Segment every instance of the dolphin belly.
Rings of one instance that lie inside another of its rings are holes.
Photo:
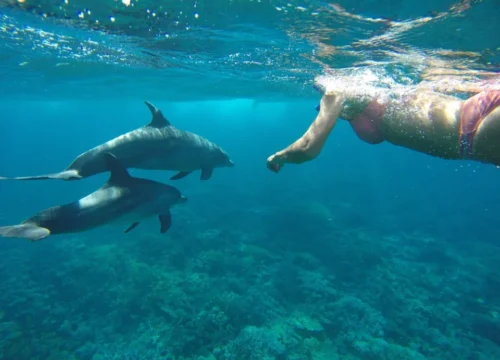
[[[167,133],[161,137],[147,136],[137,139],[133,142],[124,142],[111,147],[106,146],[101,150],[103,153],[108,151],[114,154],[128,168],[134,168],[152,170],[193,171],[203,168],[204,166],[215,167],[216,165],[211,159],[211,148],[199,143],[186,136],[182,137],[172,136]]]
[[[51,234],[78,233],[92,228],[98,226],[101,221],[97,218],[93,218],[81,213],[77,203],[71,203],[71,204],[56,206],[42,211],[22,223],[25,224],[36,224],[36,225],[49,230]]]
[[[155,170],[178,170],[181,168],[187,167],[193,170],[199,168],[197,158],[199,158],[200,152],[185,145],[179,143],[178,139],[170,139],[166,137],[151,136],[143,131],[134,131],[129,134],[123,135],[115,139],[109,141],[83,154],[72,163],[68,168],[78,170],[79,174],[85,177],[106,171],[106,165],[104,159],[104,154],[109,152],[116,156],[126,168],[133,168]],[[184,149],[188,153],[182,153]]]
[[[130,224],[130,222],[142,220],[155,214],[154,212],[146,207],[139,207],[132,209],[116,204],[109,206],[98,207],[83,209],[76,203],[62,206],[57,216],[52,216],[41,221],[36,221],[39,226],[49,229],[52,234],[75,233],[83,232],[89,230],[108,224],[113,224],[117,225],[124,224]],[[37,219],[31,219],[27,221],[30,222]],[[46,215],[42,211],[41,216]]]
[[[204,164],[208,162],[204,153],[203,149],[180,146],[176,146],[169,149],[169,150],[158,156],[149,156],[141,159],[130,166],[144,169],[155,170],[188,171],[194,171],[202,168]]]

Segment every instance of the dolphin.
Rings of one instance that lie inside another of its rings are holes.
[[[44,210],[31,217],[18,225],[0,227],[0,237],[24,238],[34,241],[44,239],[50,235],[81,232],[107,224],[114,223],[124,223],[128,225],[124,232],[132,231],[143,219],[157,215],[160,223],[160,232],[165,233],[171,226],[171,215],[170,208],[175,205],[184,203],[188,200],[174,187],[158,182],[146,179],[132,177],[116,157],[110,153],[103,153],[105,167],[110,173],[109,179],[101,188],[77,201],[62,205],[55,206]]]
[[[145,126],[131,131],[106,142],[87,151],[78,156],[65,170],[55,173],[36,176],[12,177],[0,177],[0,180],[43,180],[47,179],[78,180],[106,171],[106,164],[103,154],[109,152],[115,155],[126,168],[132,168],[154,170],[171,170],[179,172],[170,178],[173,180],[181,179],[196,170],[201,170],[200,180],[208,180],[212,175],[214,167],[233,167],[234,163],[223,149],[212,142],[196,134],[175,128],[164,116],[161,111],[149,102],[144,101],[152,114],[152,121]]]

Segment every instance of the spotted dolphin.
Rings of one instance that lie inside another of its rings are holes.
[[[160,232],[165,233],[171,226],[171,215],[170,208],[178,204],[186,203],[187,199],[174,187],[158,182],[146,179],[132,177],[116,157],[109,153],[103,153],[103,158],[106,169],[111,172],[108,181],[99,189],[77,201],[48,208],[31,217],[18,225],[0,227],[0,237],[24,238],[33,241],[44,239],[50,235],[83,232],[107,224],[117,223],[126,225],[125,233],[133,230],[142,220],[157,215],[160,223]]]
[[[181,179],[196,170],[201,170],[200,180],[209,180],[215,167],[233,167],[234,163],[226,152],[216,144],[196,134],[178,129],[172,125],[164,116],[161,111],[152,104],[145,102],[152,114],[152,121],[145,126],[131,131],[106,142],[87,151],[78,156],[65,170],[55,173],[36,176],[12,177],[0,177],[0,180],[43,180],[47,179],[78,180],[106,171],[106,164],[103,154],[109,152],[115,155],[126,168],[132,168],[154,170],[168,170],[177,171],[176,175],[172,176],[171,180]]]

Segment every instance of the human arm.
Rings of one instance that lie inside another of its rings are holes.
[[[317,157],[320,153],[330,133],[334,127],[341,110],[343,101],[343,96],[338,93],[326,93],[321,100],[319,113],[316,118],[305,133],[297,140],[286,148],[270,156],[267,160],[267,167],[272,171],[279,172],[285,163],[291,163],[298,164],[309,161]]]

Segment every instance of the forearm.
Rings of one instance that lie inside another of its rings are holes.
[[[341,95],[337,94],[325,94],[321,101],[320,110],[316,118],[305,133],[297,140],[285,149],[280,151],[268,158],[268,167],[272,170],[277,172],[284,163],[292,163],[299,164],[313,159],[318,156],[322,149],[326,140],[334,127],[341,110],[343,99]]]
[[[318,156],[322,149],[328,137],[335,126],[341,110],[342,109],[343,97],[339,94],[326,94],[322,97],[319,114],[306,132],[298,141],[303,148],[302,151],[306,153],[312,159]]]

